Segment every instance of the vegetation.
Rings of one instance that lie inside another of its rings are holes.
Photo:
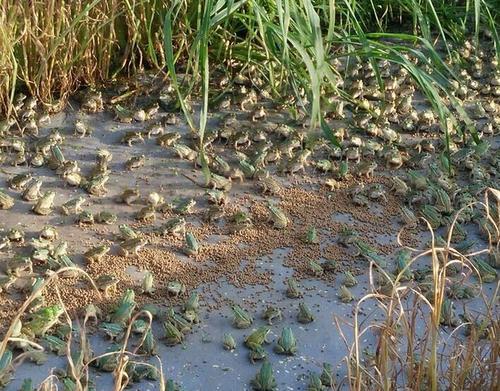
[[[200,1],[174,0],[42,0],[24,1],[4,0],[0,5],[0,114],[19,123],[14,105],[17,92],[37,97],[46,112],[59,112],[73,93],[84,87],[96,88],[146,70],[156,72],[169,82],[177,97],[179,111],[183,112],[191,130],[198,133],[198,152],[207,181],[211,177],[203,145],[209,110],[232,89],[239,74],[251,75],[253,86],[281,104],[292,116],[307,115],[310,128],[321,128],[331,143],[339,143],[323,116],[339,98],[355,109],[363,104],[343,82],[349,78],[347,64],[360,60],[372,66],[380,89],[384,91],[384,78],[380,76],[379,61],[399,64],[410,75],[439,117],[448,149],[450,127],[461,124],[456,130],[467,129],[478,144],[479,138],[454,91],[453,81],[460,83],[464,41],[475,55],[485,46],[500,61],[499,12],[494,0],[209,0]],[[419,251],[394,277],[372,261],[370,265],[371,292],[357,303],[354,323],[346,325],[354,330],[354,343],[345,338],[349,353],[345,360],[348,375],[345,382],[351,390],[394,389],[404,384],[410,389],[470,389],[481,385],[497,390],[499,377],[498,360],[499,353],[498,286],[492,297],[482,294],[486,314],[473,314],[456,328],[448,301],[447,275],[457,263],[466,271],[467,277],[482,275],[472,260],[478,253],[462,253],[451,246],[452,227],[447,243],[432,242],[427,251]],[[64,377],[67,389],[90,390],[89,366],[106,357],[114,360],[115,391],[125,389],[137,364],[142,373],[160,380],[161,389],[169,389],[161,370],[135,359],[147,343],[147,335],[151,335],[152,313],[143,310],[123,321],[124,339],[119,348],[89,359],[86,328],[93,315],[87,307],[76,354],[70,331],[65,349],[69,364]],[[31,353],[43,347],[15,333],[28,307],[46,288],[56,289],[64,321],[70,326],[72,321],[57,290],[58,274],[70,271],[83,274],[98,292],[95,282],[78,268],[67,267],[53,273],[33,291],[16,315],[0,344],[0,387],[8,383],[15,367],[23,358],[23,354],[13,359],[9,343],[30,344]],[[422,257],[431,257],[432,279],[424,283],[405,276]],[[490,217],[490,205],[500,202],[499,192],[490,188],[481,207],[492,230],[498,236],[498,216]],[[382,321],[369,319],[362,325],[357,316],[366,301],[374,301],[384,316]],[[145,323],[142,340],[131,352],[127,349],[135,320],[141,320]],[[376,329],[376,352],[362,352],[362,338]],[[270,367],[265,363],[255,382],[275,384]],[[201,102],[200,116],[193,115],[188,98]],[[498,257],[498,243],[490,239],[488,253]],[[444,340],[439,326],[444,323],[454,329]],[[454,336],[459,328],[467,328],[467,338]],[[425,330],[417,330],[417,320],[427,320]],[[54,375],[46,380],[46,389],[53,389]],[[449,156],[441,165],[452,171]],[[346,328],[341,320],[336,320],[339,330]],[[488,147],[470,152],[480,155]],[[406,277],[411,283],[401,285]]]

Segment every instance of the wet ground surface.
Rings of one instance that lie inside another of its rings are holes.
[[[284,318],[271,326],[270,343],[264,347],[273,366],[279,390],[305,390],[309,371],[320,372],[323,362],[332,363],[338,383],[345,389],[346,368],[344,362],[348,349],[344,341],[352,342],[352,328],[347,325],[353,321],[355,302],[344,304],[337,297],[341,276],[332,275],[329,279],[304,278],[298,281],[304,293],[303,299],[290,299],[285,296],[286,279],[294,274],[294,269],[283,264],[291,248],[279,248],[253,262],[256,270],[271,279],[265,286],[259,284],[236,287],[225,277],[197,288],[202,297],[200,314],[201,322],[187,335],[184,344],[169,348],[159,341],[158,352],[166,377],[174,379],[187,390],[250,390],[249,381],[260,368],[260,362],[253,365],[248,358],[248,350],[242,342],[252,329],[267,323],[259,317],[268,305],[279,306]],[[65,137],[64,150],[65,158],[79,161],[83,173],[87,173],[94,162],[96,151],[104,147],[114,154],[110,167],[112,174],[107,186],[109,191],[105,197],[100,198],[88,196],[81,190],[68,186],[48,168],[5,167],[0,174],[2,183],[15,174],[32,170],[44,183],[43,189],[56,191],[55,205],[59,206],[70,198],[82,195],[88,198],[83,208],[95,213],[102,210],[111,211],[118,215],[118,223],[134,224],[134,214],[141,206],[128,206],[116,203],[115,198],[127,187],[138,187],[143,195],[155,190],[169,200],[178,197],[192,197],[198,200],[198,209],[207,206],[202,197],[204,190],[179,174],[183,173],[200,180],[199,170],[193,171],[192,164],[175,158],[171,149],[163,149],[156,145],[153,139],[129,147],[119,142],[124,130],[144,127],[140,124],[116,124],[107,113],[87,117],[89,125],[94,129],[92,137],[80,139],[73,136],[68,124],[73,123],[74,115],[70,110],[53,118],[51,124],[42,133],[57,127]],[[0,228],[6,229],[18,226],[25,230],[28,238],[34,237],[46,223],[56,226],[62,238],[67,241],[75,262],[83,264],[81,254],[90,247],[110,238],[116,231],[116,224],[110,227],[99,225],[83,229],[74,224],[74,216],[62,216],[58,209],[48,216],[38,216],[31,213],[32,203],[18,201],[12,209],[1,212]],[[24,377],[31,377],[36,385],[46,378],[52,368],[63,366],[64,360],[51,358],[44,366],[21,365],[16,372],[14,380],[6,389],[17,390]],[[272,352],[275,343],[285,325],[291,327],[298,341],[298,350],[295,356],[283,356]],[[255,321],[250,329],[238,330],[231,326],[231,312],[228,305],[235,301],[254,315]],[[361,260],[352,265],[357,272],[358,285],[351,289],[355,297],[360,298],[369,292],[367,262]],[[401,226],[397,220],[391,225],[372,236],[381,245],[397,247],[397,233]],[[326,192],[325,188],[298,175],[280,178],[286,186],[300,185],[314,192]],[[298,304],[302,301],[309,305],[315,317],[314,322],[304,325],[297,322]],[[242,199],[255,193],[251,181],[234,186],[230,197]],[[124,169],[124,163],[131,155],[146,154],[145,166],[131,172]],[[111,389],[112,377],[108,374],[92,372],[98,390]],[[140,256],[135,266],[122,270],[139,286],[142,273]],[[237,342],[236,350],[229,352],[222,348],[222,336],[230,331]],[[362,308],[360,320],[377,317],[376,307],[368,302]],[[354,217],[346,212],[330,216],[332,220],[343,223],[356,223]],[[129,388],[140,390],[157,389],[157,384],[144,381]],[[206,238],[206,243],[216,243],[226,237],[217,233]],[[92,337],[96,354],[103,351],[100,337]],[[382,206],[375,203],[369,209],[370,213],[383,214]],[[496,286],[492,283],[484,285],[485,293],[490,296]],[[372,350],[373,336],[367,335],[363,343]],[[336,241],[325,232],[323,247]],[[241,259],[241,273],[245,273],[245,259]],[[486,243],[479,239],[476,248],[482,248]],[[193,217],[187,221],[194,226],[198,224]],[[419,233],[420,243],[427,234]],[[342,328],[343,337],[338,329],[336,319]],[[443,338],[447,338],[448,330],[443,329]],[[178,255],[187,262],[194,262],[188,258]],[[146,225],[141,228],[146,232],[151,228]],[[158,226],[163,221],[161,217],[154,225]],[[376,176],[392,174],[379,172]],[[116,254],[115,245],[110,253]],[[467,304],[474,306],[474,299]]]

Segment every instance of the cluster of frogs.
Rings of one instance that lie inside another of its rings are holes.
[[[467,225],[474,222],[491,247],[487,255],[473,258],[472,262],[483,282],[495,281],[500,263],[497,208],[491,204],[488,216],[483,209],[470,206],[487,187],[498,188],[499,151],[487,138],[500,130],[500,76],[497,60],[488,53],[474,48],[467,42],[460,52],[462,63],[458,72],[465,83],[450,83],[453,100],[461,103],[470,119],[448,123],[448,137],[434,137],[442,131],[433,110],[416,110],[416,86],[405,69],[380,60],[375,70],[371,63],[334,64],[347,77],[339,79],[338,87],[348,91],[352,99],[348,102],[327,93],[322,96],[323,118],[336,124],[331,137],[311,130],[302,109],[308,98],[304,93],[299,100],[291,96],[273,107],[264,84],[250,67],[232,79],[233,92],[223,94],[217,108],[221,113],[218,127],[206,131],[202,141],[196,133],[183,136],[177,129],[179,115],[170,109],[179,105],[177,95],[171,86],[164,87],[157,101],[137,107],[108,102],[100,91],[88,90],[80,96],[81,111],[72,127],[74,137],[91,137],[92,131],[83,114],[96,113],[109,108],[120,123],[145,123],[141,130],[124,131],[120,141],[130,147],[154,138],[156,145],[199,167],[209,167],[205,196],[210,205],[202,216],[209,224],[224,218],[235,233],[252,225],[254,217],[242,209],[227,215],[226,204],[234,181],[252,180],[264,196],[279,195],[282,188],[278,175],[293,175],[315,170],[325,186],[333,190],[340,188],[354,175],[360,184],[350,190],[353,207],[370,208],[374,202],[387,202],[388,193],[400,200],[401,223],[409,227],[416,226],[422,216],[438,234],[435,242],[443,246],[456,212],[461,210],[449,236],[455,249],[466,253],[475,243],[467,237]],[[94,167],[85,176],[77,162],[64,157],[65,138],[57,128],[42,137],[38,129],[51,118],[38,112],[37,99],[19,93],[14,100],[13,117],[0,122],[0,161],[14,165],[47,166],[69,186],[79,187],[93,197],[104,197],[108,192],[106,185],[112,173],[109,167],[114,155],[107,149],[97,150]],[[192,292],[179,313],[171,307],[165,313],[151,304],[137,311],[133,290],[127,290],[109,317],[103,317],[96,306],[88,306],[85,317],[114,342],[109,351],[117,350],[131,320],[131,332],[139,336],[144,354],[154,355],[156,343],[147,316],[163,320],[166,345],[181,344],[187,332],[198,322],[199,296]],[[14,289],[28,295],[37,291],[46,279],[34,273],[34,266],[53,271],[65,268],[63,276],[76,276],[76,265],[67,253],[68,242],[60,241],[56,228],[47,225],[29,243],[30,255],[6,259],[0,282],[1,290]],[[132,187],[116,197],[116,201],[131,206],[142,205],[133,215],[138,222],[152,224],[164,211],[175,214],[156,228],[158,235],[184,238],[182,252],[189,257],[199,255],[202,246],[185,221],[196,205],[195,199],[175,199],[169,202],[156,192],[144,195]],[[43,363],[45,356],[20,340],[39,339],[51,350],[63,355],[69,330],[59,319],[64,311],[60,306],[46,304],[42,293],[29,304],[29,317],[16,325],[13,336],[20,339],[12,346],[27,351],[34,362]],[[386,271],[377,275],[377,287],[382,293],[393,288],[387,277],[416,282],[429,300],[433,299],[431,270],[409,268],[411,254],[403,249],[394,256],[395,269],[390,270],[385,256],[361,238],[353,227],[346,226],[339,235],[338,243]],[[33,203],[33,213],[46,216],[54,212],[55,191],[42,191],[43,182],[29,171],[8,178],[7,186],[25,201]],[[478,290],[460,283],[461,270],[450,268],[450,281],[443,304],[441,323],[454,327],[461,321],[455,314],[452,300],[473,298]],[[94,214],[83,208],[87,198],[79,196],[60,205],[61,214],[74,216],[76,225],[85,226],[96,224],[117,225],[117,215],[104,210]],[[140,252],[148,243],[138,231],[125,224],[119,224],[116,238],[120,256],[140,256]],[[267,353],[262,347],[271,328],[263,326],[251,333],[244,342],[252,362],[267,358]],[[258,390],[274,390],[276,386],[270,363],[266,360],[251,385]],[[276,353],[293,355],[297,349],[297,342],[290,327],[284,327],[275,347]],[[291,219],[276,203],[268,202],[268,223],[276,229],[287,229]],[[25,245],[25,234],[19,228],[9,229],[0,242],[0,251]],[[311,374],[309,390],[320,390],[333,384],[331,367],[327,362],[321,375]],[[337,295],[345,303],[356,299],[349,289],[357,283],[356,277],[346,271]],[[147,365],[131,364],[126,367],[131,379],[155,378],[158,374]],[[94,281],[106,297],[114,293],[119,281],[114,275],[102,275]],[[100,262],[112,249],[108,244],[100,244],[83,253],[87,262]],[[392,187],[374,182],[374,172],[385,170],[409,169],[405,175],[392,175]],[[240,329],[250,327],[254,318],[240,307],[233,305],[234,325]],[[320,277],[325,271],[338,270],[334,261],[309,262],[310,274]],[[5,384],[10,378],[12,353],[9,349],[0,360],[0,383]],[[111,372],[117,366],[117,356],[111,355],[95,360],[95,367]],[[131,155],[124,165],[125,170],[139,170],[145,164],[146,155]],[[167,281],[164,288],[171,295],[183,295],[187,289],[181,281]],[[306,303],[298,304],[297,320],[303,324],[315,319]],[[0,188],[0,209],[11,209],[17,200],[5,190]],[[143,295],[154,292],[153,275],[147,271],[139,290]],[[293,113],[291,121],[278,123],[269,119],[274,113],[288,109]],[[270,323],[283,317],[279,308],[268,307],[262,316]],[[294,279],[288,279],[286,295],[290,298],[301,298],[301,293]],[[486,320],[463,314],[462,318],[480,329]],[[224,334],[224,349],[235,350],[236,344],[231,334]],[[312,244],[319,240],[313,226],[303,239]],[[69,373],[59,373],[68,388],[73,381]],[[229,79],[221,78],[216,83],[222,90],[229,84]],[[383,91],[378,87],[377,74],[385,82]],[[223,156],[216,151],[222,145],[227,152]],[[166,389],[179,389],[170,380]],[[458,63],[450,58],[447,63],[453,67]],[[236,105],[241,111],[237,114],[231,111]],[[437,155],[436,149],[449,151]],[[419,62],[408,56],[408,61]]]

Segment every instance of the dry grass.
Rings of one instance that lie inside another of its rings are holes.
[[[370,269],[371,293],[363,297],[356,305],[354,324],[350,325],[354,332],[354,344],[348,344],[349,356],[345,358],[348,369],[348,382],[350,390],[389,390],[401,387],[411,390],[431,389],[467,390],[477,388],[496,390],[500,384],[500,369],[499,365],[500,349],[499,337],[500,327],[498,305],[499,283],[491,296],[480,291],[482,314],[475,311],[463,323],[443,329],[443,306],[449,282],[449,268],[457,265],[462,268],[462,279],[459,283],[464,284],[476,274],[481,286],[481,278],[470,259],[475,256],[493,250],[492,244],[489,249],[462,255],[450,245],[451,233],[445,247],[435,246],[434,233],[428,226],[433,238],[431,248],[417,253],[408,264],[409,269],[414,263],[430,258],[432,270],[431,289],[424,290],[415,283],[403,283],[401,279],[406,270],[391,278],[384,270],[377,270],[373,263]],[[480,203],[498,231],[499,219],[491,217],[489,205],[492,200],[498,204],[500,200],[498,190],[488,189],[484,203]],[[377,305],[377,315],[383,320],[359,320],[359,315],[368,303]],[[375,351],[367,353],[363,348],[362,341],[371,335],[375,337]],[[386,283],[382,286],[376,282],[375,273],[383,274]],[[339,329],[342,321],[336,319]],[[466,337],[462,335],[465,330],[469,330]]]

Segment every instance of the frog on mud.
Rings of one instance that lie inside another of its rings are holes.
[[[156,214],[155,207],[151,205],[148,205],[139,210],[136,214],[135,218],[139,221],[146,223],[150,223],[155,221],[156,219]]]
[[[274,349],[276,353],[290,355],[294,355],[297,350],[297,342],[290,327],[286,327],[282,329],[282,333],[277,342],[277,344]]]
[[[266,326],[262,326],[253,332],[248,336],[246,338],[244,342],[245,346],[253,350],[257,349],[257,348],[262,346],[263,343],[269,343],[266,338],[270,331],[270,328]]]
[[[85,202],[86,201],[85,197],[77,197],[79,198],[74,198],[68,201],[61,205],[61,209],[63,214],[65,215],[69,215],[78,214],[82,212],[82,206]]]
[[[95,219],[97,223],[106,224],[106,225],[110,225],[114,224],[117,220],[117,215],[111,212],[107,211],[100,211],[100,212],[96,214]]]
[[[74,222],[80,226],[89,226],[94,224],[94,218],[93,214],[90,211],[84,210],[78,214]]]
[[[273,324],[273,320],[275,319],[282,320],[282,310],[277,307],[272,306],[268,306],[264,312],[262,316],[263,319],[267,320],[268,324],[271,325]]]
[[[225,350],[233,351],[236,347],[236,343],[233,336],[229,333],[224,333],[223,338],[223,346]]]
[[[273,370],[271,364],[267,361],[265,361],[262,366],[260,370],[257,374],[253,380],[252,378],[251,384],[252,388],[257,391],[273,391],[277,389],[277,384],[273,374]]]
[[[297,316],[297,320],[301,323],[305,324],[310,323],[314,321],[314,317],[311,311],[307,305],[303,302],[302,302],[300,303],[299,304],[299,311]]]
[[[131,205],[140,198],[140,193],[138,189],[125,189],[122,193],[119,198],[119,201],[128,205]]]
[[[119,253],[121,256],[128,257],[132,255],[139,256],[139,251],[147,244],[147,240],[146,239],[138,238],[131,238],[133,239],[128,239],[121,243],[119,249]]]
[[[186,220],[182,217],[173,217],[165,222],[159,229],[160,233],[165,237],[169,235],[179,238],[184,236],[185,234]]]
[[[86,252],[84,254],[85,259],[89,262],[98,262],[111,250],[110,246],[106,245],[100,245],[90,249]]]
[[[59,318],[64,312],[63,308],[59,305],[53,305],[46,307],[42,308],[31,315],[31,319],[23,324],[22,330],[23,334],[37,337],[38,336],[44,336],[48,330],[49,330],[59,322]]]
[[[341,302],[346,303],[353,301],[355,299],[353,295],[346,286],[342,285],[339,290],[338,296],[341,301]]]
[[[100,275],[96,280],[95,278],[95,282],[98,288],[104,292],[105,297],[110,297],[112,293],[113,294],[116,293],[117,287],[117,285],[119,281],[115,276],[106,274],[104,275]]]
[[[176,297],[180,295],[185,293],[186,289],[186,285],[179,281],[171,281],[167,283],[167,287],[166,288],[168,293]]]
[[[138,234],[130,227],[126,224],[121,224],[118,226],[119,230],[119,234],[118,236],[120,240],[125,241],[129,239],[133,239],[138,237]]]
[[[55,192],[51,191],[46,191],[43,195],[33,207],[33,211],[37,214],[42,215],[47,215],[51,213],[55,196]]]
[[[274,228],[279,229],[281,229],[286,228],[289,223],[289,219],[284,213],[282,210],[270,203],[268,205],[269,213],[270,211],[269,221],[273,223]]]
[[[231,307],[233,314],[233,324],[236,328],[240,328],[241,329],[250,327],[253,322],[253,317],[250,315],[238,305],[234,305]]]
[[[166,346],[173,346],[182,343],[184,339],[184,334],[179,331],[171,322],[167,321],[162,325],[164,326],[165,334],[164,338]]]
[[[286,296],[293,299],[298,298],[302,298],[303,294],[298,287],[297,284],[296,280],[292,278],[287,278],[287,283]]]
[[[187,232],[185,236],[185,244],[183,248],[182,249],[185,254],[189,256],[197,256],[200,250],[200,246],[196,238],[193,233],[189,232]]]

